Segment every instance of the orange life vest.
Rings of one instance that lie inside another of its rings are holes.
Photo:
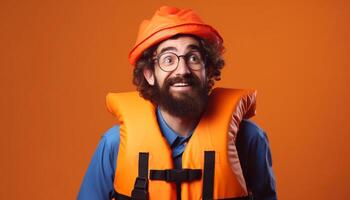
[[[235,144],[235,140],[241,120],[244,118],[249,118],[255,115],[255,109],[256,91],[252,90],[247,90],[216,88],[212,92],[205,112],[186,146],[182,156],[182,169],[198,169],[203,172],[200,179],[181,183],[181,200],[194,199],[202,199],[203,189],[203,180],[207,176],[203,171],[206,162],[204,156],[207,151],[211,152],[215,151],[214,156],[213,180],[212,187],[208,189],[212,191],[213,199],[220,199],[247,196],[248,194],[246,187]],[[148,161],[147,179],[151,171],[165,171],[173,168],[172,152],[158,125],[155,106],[148,101],[141,98],[137,92],[126,92],[124,93],[110,93],[107,97],[107,109],[116,116],[120,124],[120,141],[114,185],[116,191],[120,194],[127,196],[131,196],[139,170],[139,152],[146,152],[149,154]],[[147,187],[149,199],[176,199],[176,186],[174,182],[170,182],[150,179]]]

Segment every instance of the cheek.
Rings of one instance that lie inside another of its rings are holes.
[[[197,71],[196,74],[196,76],[200,79],[202,83],[205,83],[207,80],[207,75],[205,70],[200,70],[202,71]]]
[[[168,74],[167,74],[164,72],[158,69],[156,69],[155,72],[155,78],[159,86],[162,87],[165,79],[167,78]]]

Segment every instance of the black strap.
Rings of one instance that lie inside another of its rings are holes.
[[[115,193],[113,197],[115,200],[131,200],[131,197],[121,194],[115,191],[114,193]]]
[[[115,199],[116,200],[131,200],[131,198],[125,195],[119,193],[115,191],[115,195],[113,196]],[[253,197],[251,196],[248,196],[244,197],[238,197],[232,198],[218,199],[221,200],[253,200]]]
[[[148,167],[149,153],[145,152],[140,152],[139,157],[138,176],[135,181],[134,188],[132,192],[131,197],[121,194],[115,191],[114,197],[118,200],[148,200],[149,196],[148,191]],[[150,180],[163,180],[169,182],[187,181],[191,181],[201,179],[202,173],[200,169],[172,169],[168,170],[150,170]],[[202,195],[202,200],[213,200],[214,179],[215,163],[215,151],[205,151],[204,166],[203,188]],[[251,195],[244,197],[226,198],[224,199],[241,200],[251,200],[252,196]]]
[[[252,200],[254,199],[250,196],[247,196],[243,197],[239,197],[231,198],[217,199],[220,200]]]
[[[148,179],[148,167],[149,153],[147,152],[140,152],[139,155],[138,172],[138,177],[142,177],[143,178]]]
[[[196,180],[200,180],[202,175],[202,171],[199,169],[168,169],[166,170],[150,170],[150,180],[163,180],[167,182],[190,182]]]
[[[149,153],[145,152],[140,152],[139,155],[138,172],[138,176],[135,181],[134,187],[131,194],[131,199],[140,200],[147,200],[148,198],[148,167]]]
[[[213,198],[214,180],[215,160],[215,151],[205,151],[204,160],[204,171],[202,197],[203,200],[212,200]]]

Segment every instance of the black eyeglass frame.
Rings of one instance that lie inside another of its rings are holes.
[[[157,57],[153,59],[153,62],[156,62],[160,69],[165,72],[171,72],[175,71],[178,67],[180,60],[181,57],[183,57],[187,66],[192,70],[194,71],[198,71],[205,67],[206,63],[206,56],[204,56],[202,55],[204,54],[199,51],[191,51],[183,55],[177,55],[176,53],[170,52],[164,52],[156,56]],[[159,62],[160,57],[165,54],[171,54],[176,56],[177,58],[177,63],[176,67],[172,70],[166,70],[162,67],[161,66]],[[198,69],[194,69],[190,66],[192,65],[187,64],[188,60],[188,57],[194,52],[198,52],[201,56],[202,67],[201,67]]]

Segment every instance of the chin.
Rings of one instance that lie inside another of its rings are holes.
[[[196,96],[196,95],[193,90],[188,90],[184,91],[170,91],[171,96],[175,99],[184,99],[189,97],[193,97]]]

